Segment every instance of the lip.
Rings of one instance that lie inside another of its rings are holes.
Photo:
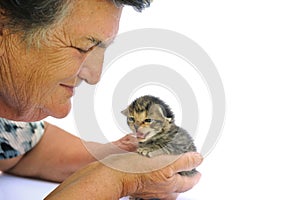
[[[136,135],[137,139],[143,140],[141,139],[146,139],[146,138],[149,134],[150,132],[145,133],[145,134],[140,132],[136,132]]]
[[[71,94],[69,95],[73,96],[74,92],[74,90],[75,86],[68,85],[62,84],[59,85],[63,87]]]

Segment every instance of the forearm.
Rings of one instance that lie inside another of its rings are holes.
[[[22,159],[12,168],[6,172],[21,176],[37,178],[58,182],[60,182],[64,180],[74,172],[80,168],[91,162],[96,160],[91,156],[82,143],[80,139],[74,136],[59,128],[45,122],[45,131],[43,136],[37,145],[30,151],[23,155]]]
[[[112,170],[96,162],[95,162],[80,170],[75,174],[71,176],[66,180],[44,199],[49,200],[57,200],[55,199],[64,200],[68,200],[70,199],[75,200],[90,199],[88,200],[99,199],[109,199],[116,200],[122,197],[124,193],[123,190],[123,185],[119,175],[116,171],[112,172]]]
[[[37,178],[58,182],[62,182],[73,173],[84,166],[94,161],[102,159],[111,154],[125,152],[112,143],[102,144],[94,142],[86,142],[75,136],[55,126],[45,122],[45,131],[43,136],[37,145],[30,151],[24,155],[22,157],[15,166],[11,168],[6,172],[17,175],[22,176]]]

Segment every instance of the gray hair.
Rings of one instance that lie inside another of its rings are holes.
[[[71,5],[72,0],[0,0],[0,28],[3,27],[7,28],[11,31],[15,32],[19,32],[23,34],[23,39],[31,44],[34,43],[40,39],[43,39],[47,31],[51,27],[60,22],[67,13]],[[142,11],[144,8],[149,7],[152,0],[110,0],[118,6],[128,5],[134,7],[138,11]]]

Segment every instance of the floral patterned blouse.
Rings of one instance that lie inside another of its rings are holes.
[[[41,138],[44,132],[44,121],[34,122],[19,122],[8,120],[0,117],[0,159],[7,159],[16,157],[21,155],[27,152],[33,148],[37,144]]]

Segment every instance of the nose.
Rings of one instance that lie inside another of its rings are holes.
[[[102,70],[103,61],[104,55],[104,49],[99,47],[97,47],[91,51],[87,56],[83,63],[78,75],[80,79],[86,80],[85,81],[89,84],[95,84],[99,82]]]
[[[140,125],[134,124],[134,127],[136,131],[138,130],[139,126]]]

